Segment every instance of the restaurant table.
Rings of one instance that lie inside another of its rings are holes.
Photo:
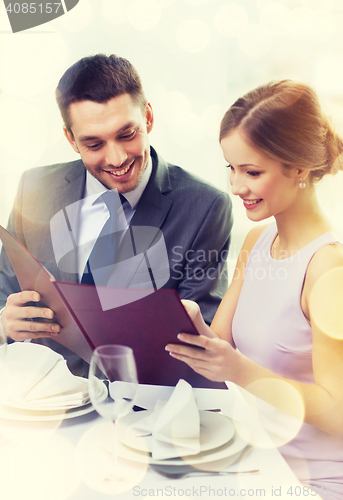
[[[248,403],[249,397],[233,383],[227,383],[228,389],[193,389],[200,410],[219,409],[223,415],[230,416],[249,427],[251,448],[237,461],[224,470],[238,471],[258,469],[259,473],[237,474],[226,476],[217,476],[211,475],[172,479],[164,477],[146,465],[132,475],[132,484],[127,491],[116,494],[99,492],[90,480],[91,474],[82,468],[82,461],[87,460],[88,447],[83,447],[88,434],[104,425],[104,420],[95,411],[75,418],[65,419],[61,422],[24,422],[0,420],[0,471],[1,475],[0,498],[6,500],[104,500],[111,498],[130,500],[136,498],[186,497],[195,498],[243,497],[256,498],[286,498],[310,496],[299,482],[272,442]],[[168,400],[174,387],[139,385],[138,395],[135,404],[148,409],[153,409],[158,399]],[[89,450],[91,460],[96,461],[97,457]]]

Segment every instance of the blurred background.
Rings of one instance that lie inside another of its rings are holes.
[[[6,226],[20,174],[28,168],[77,159],[62,133],[62,122],[55,101],[54,92],[59,79],[66,69],[81,57],[97,53],[115,53],[130,60],[141,75],[145,92],[155,112],[155,127],[151,134],[151,143],[165,159],[198,175],[222,189],[230,192],[228,174],[218,141],[219,124],[224,113],[237,97],[256,86],[271,80],[289,78],[308,83],[315,88],[326,111],[339,131],[343,133],[343,6],[342,0],[201,0],[79,0],[77,6],[64,16],[39,27],[13,34],[2,1],[0,8],[0,223]],[[333,178],[325,179],[318,188],[321,204],[338,229],[343,233],[343,173]],[[240,200],[233,198],[235,219],[230,264],[234,262],[244,237],[251,226]]]

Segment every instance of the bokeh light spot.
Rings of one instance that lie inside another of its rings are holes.
[[[340,96],[342,95],[342,87],[341,83],[343,79],[343,58],[342,56],[326,54],[320,54],[316,60],[314,66],[314,79],[316,88],[318,92],[320,91],[326,94],[332,94]]]
[[[249,22],[248,15],[245,9],[239,5],[231,3],[231,4],[224,5],[217,10],[214,20],[215,26],[219,33],[224,36],[230,38],[235,38],[240,36],[244,34],[248,26]]]
[[[173,136],[173,140],[176,140],[180,144],[188,146],[197,144],[201,140],[203,133],[202,123],[200,117],[191,111],[189,102],[186,96],[182,93],[171,91],[173,92],[166,92],[164,96],[161,100],[161,108],[164,120],[168,124]]]
[[[123,24],[127,22],[127,11],[128,7],[127,3],[120,0],[103,0],[102,5],[102,13],[105,19],[110,23],[116,25]]]
[[[202,21],[193,19],[181,23],[177,29],[176,35],[179,46],[185,51],[191,53],[195,53],[200,52],[205,49],[208,45],[210,41],[211,36],[210,31],[206,23]]]
[[[343,267],[339,267],[331,270],[320,277],[314,286],[311,293],[309,303],[311,314],[311,320],[323,333],[335,339],[343,340]]]
[[[161,16],[161,8],[159,4],[156,0],[134,0],[130,5],[128,9],[128,19],[130,24],[136,29],[140,31],[145,31],[149,30],[153,28],[159,23]]]
[[[174,4],[177,0],[158,0],[159,5],[163,8],[169,7]]]
[[[173,129],[174,135],[177,141],[181,144],[188,146],[192,146],[200,142],[202,138],[203,133],[201,121],[198,115],[192,112],[183,113],[178,116],[178,121],[171,123],[171,128]]]
[[[294,438],[298,433],[303,422],[305,410],[303,401],[297,390],[289,383],[282,380],[271,378],[266,378],[255,381],[245,388],[250,392],[257,397],[255,401],[255,410],[261,423],[276,446],[281,446]]]
[[[271,35],[269,31],[266,27],[259,24],[250,24],[245,34],[239,37],[239,45],[242,52],[246,55],[250,57],[259,57],[263,56],[271,49],[272,45],[272,39]]]
[[[174,91],[166,92],[161,99],[161,110],[166,121],[172,120],[177,119],[178,115],[184,112],[190,112],[190,106],[189,102],[187,98],[184,94]]]
[[[110,453],[113,453],[113,444],[109,438],[113,433],[111,428],[114,424],[111,422],[106,422],[95,426],[88,430],[82,437],[77,446],[76,455],[77,466],[80,474],[84,482],[93,490],[110,495],[117,495],[130,490],[143,479],[147,471],[149,463],[149,453],[140,452],[140,462],[135,462],[122,458],[120,452],[117,458],[116,469],[120,471],[121,481],[104,481],[104,473],[112,469],[113,463],[113,458]],[[119,450],[121,443],[117,443]]]
[[[23,444],[11,447],[3,447],[0,451],[1,487],[1,497],[7,500],[16,500],[20,499],[31,500],[57,500],[68,499],[77,488],[80,482],[74,460],[74,447],[67,441],[55,435],[43,441],[28,445]],[[20,476],[18,480],[18,470]]]
[[[212,138],[219,140],[219,130],[221,121],[227,109],[227,107],[223,105],[211,105],[205,109],[202,115],[201,120],[204,128],[204,132]]]
[[[68,12],[65,16],[61,17],[61,21],[65,28],[67,28],[71,32],[79,32],[85,30],[90,24],[92,20],[93,12],[90,1],[88,0],[82,0],[82,2],[77,4],[72,10]]]
[[[204,5],[210,2],[212,0],[184,0],[189,4],[195,6],[199,6]]]
[[[285,25],[287,32],[289,36],[295,39],[302,40],[306,40],[316,35],[320,28],[320,19],[316,11],[310,8],[306,7],[298,7],[289,11],[288,16],[287,14]]]
[[[34,444],[45,439],[48,435],[52,435],[62,423],[63,418],[49,421],[26,421],[7,419],[0,419],[0,434],[13,442],[20,443],[21,445],[28,444]]]
[[[2,91],[12,95],[21,96],[25,98],[36,95],[48,89],[54,89],[61,75],[65,70],[65,64],[67,52],[67,48],[66,43],[62,36],[56,33],[37,33],[31,36],[19,33],[13,36],[2,37],[1,42],[0,76],[1,76],[0,87]]]
[[[335,6],[336,0],[301,0],[302,5],[305,7],[310,7],[313,9],[331,9]]]
[[[285,20],[289,12],[289,6],[279,3],[271,3],[262,8],[260,14],[260,18],[261,24],[268,28],[271,33],[276,36],[279,36],[283,34],[285,29]]]
[[[46,145],[47,136],[46,123],[42,114],[34,106],[15,99],[0,99],[0,114],[1,118],[0,131],[0,149],[3,150],[2,162],[11,164],[12,173],[17,169],[29,168],[38,160]]]

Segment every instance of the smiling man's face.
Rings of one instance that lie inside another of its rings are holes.
[[[150,147],[148,137],[153,125],[153,112],[149,103],[143,110],[141,105],[135,103],[129,94],[122,94],[104,103],[99,103],[91,101],[80,101],[71,104],[69,110],[71,132],[64,127],[64,132],[73,149],[80,154],[86,169],[108,189],[117,189],[119,193],[125,193],[131,191],[137,187],[146,168],[150,153]]]

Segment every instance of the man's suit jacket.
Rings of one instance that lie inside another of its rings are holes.
[[[170,276],[163,288],[176,289],[181,297],[196,301],[200,306],[205,320],[210,323],[227,287],[227,277],[225,263],[229,246],[232,223],[232,206],[229,196],[177,166],[167,163],[151,148],[153,167],[150,179],[143,193],[131,222],[130,226],[151,226],[162,230],[168,253]],[[24,173],[20,182],[14,206],[9,221],[8,228],[48,270],[59,281],[78,282],[78,274],[59,268],[55,258],[50,229],[51,219],[60,211],[82,199],[85,187],[85,168],[81,160],[77,161],[32,169]],[[3,249],[0,258],[0,307],[4,306],[9,294],[20,291],[14,272]]]

